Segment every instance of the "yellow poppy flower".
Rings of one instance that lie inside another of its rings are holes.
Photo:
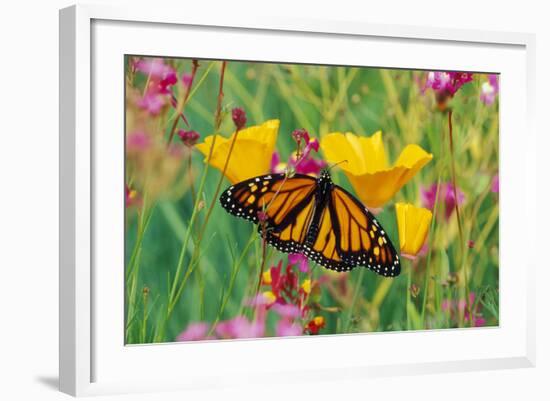
[[[414,259],[425,242],[429,229],[432,217],[432,212],[428,209],[416,207],[408,202],[407,204],[399,202],[395,204],[401,253],[403,257]]]
[[[269,173],[271,158],[274,151],[280,123],[279,120],[269,120],[258,126],[253,126],[239,131],[225,174],[229,181],[233,184],[255,176]],[[217,135],[210,162],[210,165],[221,171],[223,171],[235,133],[228,138]],[[204,162],[207,162],[209,153],[212,146],[214,136],[212,135],[205,138],[204,142],[195,146],[205,157]]]
[[[382,133],[379,131],[370,137],[361,137],[348,132],[344,134],[339,132],[329,134],[323,137],[320,144],[327,160],[331,163],[337,163],[347,159],[347,163],[338,165],[345,173],[358,196],[365,205],[375,209],[381,207],[393,197],[398,190],[406,183],[425,165],[432,159],[433,155],[426,152],[418,145],[410,144],[405,147],[393,166],[389,166],[384,145],[382,141]]]

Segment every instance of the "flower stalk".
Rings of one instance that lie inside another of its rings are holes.
[[[421,321],[425,329],[426,327],[425,318],[425,314],[428,296],[428,290],[430,274],[431,259],[433,239],[435,227],[435,222],[438,216],[441,179],[441,176],[439,176],[436,188],[435,196],[435,200],[433,208],[432,213],[434,217],[431,222],[431,226],[428,235],[428,248],[426,260],[426,266],[424,284],[423,296],[421,312]]]
[[[468,293],[470,293],[466,266],[464,262],[465,260],[465,242],[461,220],[456,179],[456,173],[454,149],[453,138],[452,109],[448,109],[448,120],[449,142],[451,157],[451,176],[454,195],[456,201],[455,204],[455,210],[458,228],[460,245],[461,263],[463,272],[466,304],[470,326],[472,323],[472,315],[470,307],[471,307]],[[465,318],[461,315],[461,319]]]
[[[169,147],[175,134],[177,125],[180,118],[185,119],[183,114],[183,110],[188,100],[196,73],[199,67],[199,64],[197,60],[193,60],[192,64],[192,68],[191,77],[188,84],[184,86],[186,90],[181,106],[177,106],[176,114],[176,118],[175,118],[170,131],[169,137],[167,141],[167,147]]]
[[[177,264],[176,271],[169,295],[169,299],[167,309],[167,314],[165,318],[165,322],[169,319],[174,307],[178,300],[188,278],[191,273],[190,267],[194,258],[190,261],[187,272],[179,284],[179,277],[181,276],[185,254],[194,224],[198,214],[198,208],[200,200],[200,195],[203,190],[209,168],[209,164],[207,162],[202,176],[197,193],[199,195],[196,199],[186,235],[183,242]],[[209,161],[212,157],[214,146],[221,121],[221,102],[223,98],[223,90],[224,74],[226,66],[226,61],[222,62],[220,75],[218,101],[215,117],[216,124],[216,128],[213,140],[213,145],[210,149],[208,157]],[[198,240],[194,250],[196,255],[200,243]]]
[[[266,236],[267,228],[266,219],[267,221],[267,216],[265,216],[265,212],[261,212],[263,217],[260,223],[262,226],[261,233],[262,231],[262,252],[258,282],[256,289],[256,294],[258,294],[260,290],[261,285],[265,267],[266,256],[267,246]]]

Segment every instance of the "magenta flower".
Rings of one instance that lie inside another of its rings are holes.
[[[318,140],[316,138],[313,139],[308,141],[306,147],[304,151],[304,154],[310,155],[309,154],[313,149],[316,153],[317,152],[319,151],[319,147],[320,145]]]
[[[296,253],[293,253],[288,255],[288,264],[291,265],[298,265],[299,270],[304,273],[306,273],[309,271],[308,260],[304,255]]]
[[[306,158],[301,161],[296,167],[296,172],[303,174],[313,175],[317,176],[324,167],[326,167],[326,161],[312,158]]]
[[[248,321],[244,316],[238,316],[233,319],[221,322],[216,327],[216,332],[219,337],[228,339],[243,338],[252,338],[263,337],[265,332],[265,323],[263,320],[259,319],[253,322]]]
[[[275,296],[278,303],[288,303],[286,297],[292,303],[297,304],[297,300],[298,298],[296,294],[299,288],[298,281],[298,275],[293,270],[291,265],[287,265],[286,269],[283,270],[282,261],[281,261],[275,266],[271,267],[270,271],[271,281],[271,291]]]
[[[326,167],[326,162],[323,160],[314,159],[311,155],[312,151],[318,152],[319,148],[319,143],[317,139],[309,140],[299,160],[297,160],[294,154],[289,162],[294,168],[297,173],[318,175],[322,168]]]
[[[442,183],[439,188],[439,200],[444,203],[446,219],[449,219],[455,209],[456,204],[460,205],[464,203],[465,199],[464,193],[457,187],[457,193],[458,201],[455,197],[454,189],[452,183]],[[421,188],[421,195],[423,206],[429,209],[434,209],[437,191],[437,182],[426,188]]]
[[[171,88],[169,88],[177,83],[177,77],[175,71],[172,70],[172,71],[168,73],[165,77],[158,82],[158,92],[163,94],[167,94],[171,93]]]
[[[452,72],[430,71],[427,76],[423,91],[427,89],[432,89],[436,92],[452,96],[465,84],[473,80],[473,74],[464,72]]]
[[[176,341],[193,341],[204,340],[208,338],[206,336],[208,331],[208,324],[203,322],[193,323],[189,324],[185,330],[177,336]]]
[[[293,131],[291,135],[299,147],[300,147],[302,143],[308,144],[310,141],[310,137],[308,131],[302,128],[303,129],[297,129]]]
[[[327,165],[325,161],[320,159],[316,159],[311,156],[312,151],[318,152],[319,148],[319,143],[317,139],[310,140],[305,147],[299,159],[297,159],[295,152],[289,158],[288,163],[281,162],[281,158],[278,152],[273,153],[271,161],[271,173],[284,173],[289,166],[292,169],[297,173],[317,176],[323,168]],[[300,136],[301,140],[306,137],[309,138],[307,132],[302,136]]]
[[[495,193],[499,193],[499,175],[498,173],[494,175],[491,182],[491,192]]]

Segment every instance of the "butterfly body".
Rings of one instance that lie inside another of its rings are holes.
[[[332,190],[333,184],[329,174],[324,169],[317,181],[317,186],[316,191],[314,212],[311,223],[308,229],[304,246],[312,247],[318,235],[319,223],[322,216],[323,210],[328,202],[331,190]]]
[[[357,266],[365,266],[384,276],[397,276],[400,271],[399,258],[389,238],[374,216],[354,197],[341,187],[334,184],[328,170],[323,170],[318,178],[297,174],[293,176],[282,174],[271,174],[252,178],[236,184],[222,193],[220,200],[223,207],[230,213],[258,224],[258,232],[271,245],[282,252],[303,254],[316,263],[326,268],[341,272],[350,270]],[[260,214],[265,217],[260,221]]]

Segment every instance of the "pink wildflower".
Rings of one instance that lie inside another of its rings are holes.
[[[464,313],[464,320],[469,322],[470,318],[470,313],[467,308],[467,304],[466,300],[462,299],[457,302],[457,301],[442,300],[441,305],[441,309],[444,311],[449,311],[452,317],[456,316],[457,313]],[[477,311],[478,307],[477,307],[472,316],[472,320],[474,327],[481,327],[485,325],[486,321],[479,311]],[[474,308],[476,297],[474,292],[469,293],[469,300],[470,308]]]
[[[296,173],[317,176],[323,168],[327,165],[325,161],[320,159],[316,159],[311,156],[312,151],[318,152],[319,147],[319,143],[317,139],[311,139],[306,145],[299,159],[296,157],[296,153],[293,153],[290,157],[288,163],[281,162],[281,158],[278,152],[273,152],[271,163],[271,172],[276,173],[284,173],[288,167],[292,168]]]
[[[448,220],[455,209],[456,203],[459,205],[463,204],[465,200],[465,194],[457,187],[457,195],[458,201],[455,197],[454,189],[452,183],[442,183],[439,188],[439,193],[438,197],[440,201],[444,203],[445,209],[445,216]],[[423,206],[429,209],[434,209],[437,191],[437,182],[426,188],[421,188],[421,195]]]
[[[263,337],[265,332],[265,322],[259,319],[253,322],[248,321],[244,316],[238,316],[233,319],[221,322],[216,327],[216,332],[220,338],[252,338]]]
[[[299,307],[295,305],[291,304],[288,304],[276,303],[270,308],[274,311],[278,313],[281,317],[286,318],[290,318],[294,319],[299,317],[301,316],[301,312]]]
[[[134,68],[138,71],[153,78],[163,79],[174,70],[171,67],[165,64],[163,58],[146,58],[137,60],[134,64]]]
[[[163,96],[158,93],[150,92],[148,91],[142,98],[138,100],[137,105],[148,112],[153,115],[157,115],[165,104],[165,100]]]
[[[301,326],[297,323],[287,319],[281,319],[276,326],[276,335],[280,337],[287,336],[299,336],[303,334],[303,330]]]
[[[464,72],[450,72],[430,71],[428,73],[424,87],[424,91],[427,89],[433,89],[435,92],[444,93],[452,97],[463,85],[473,80],[473,74]]]
[[[299,147],[301,146],[302,142],[306,144],[309,143],[310,139],[308,131],[302,128],[303,129],[297,129],[293,131],[291,135]]]
[[[450,72],[430,71],[427,75],[425,83],[421,93],[424,93],[427,89],[431,89],[434,91],[438,109],[444,111],[447,107],[448,102],[463,85],[473,80],[473,73],[457,72]]]
[[[497,97],[499,92],[499,80],[498,75],[494,74],[488,74],[488,80],[482,84],[480,96],[480,100],[486,105],[490,105],[493,104]]]
[[[163,59],[157,58],[138,59],[134,64],[136,71],[140,72],[147,76],[148,80],[148,85],[142,98],[137,101],[138,106],[147,111],[153,115],[157,115],[168,101],[171,101],[171,87],[177,83],[177,76],[175,70],[170,66],[165,64]]]
[[[176,341],[195,341],[207,339],[206,335],[208,331],[208,324],[203,322],[193,323],[189,324],[185,330],[177,336]]]
[[[499,193],[499,175],[498,173],[494,175],[491,182],[491,192],[495,193]]]
[[[143,131],[136,131],[128,134],[126,144],[128,152],[137,151],[143,151],[147,149],[151,144],[151,140],[149,136]]]

